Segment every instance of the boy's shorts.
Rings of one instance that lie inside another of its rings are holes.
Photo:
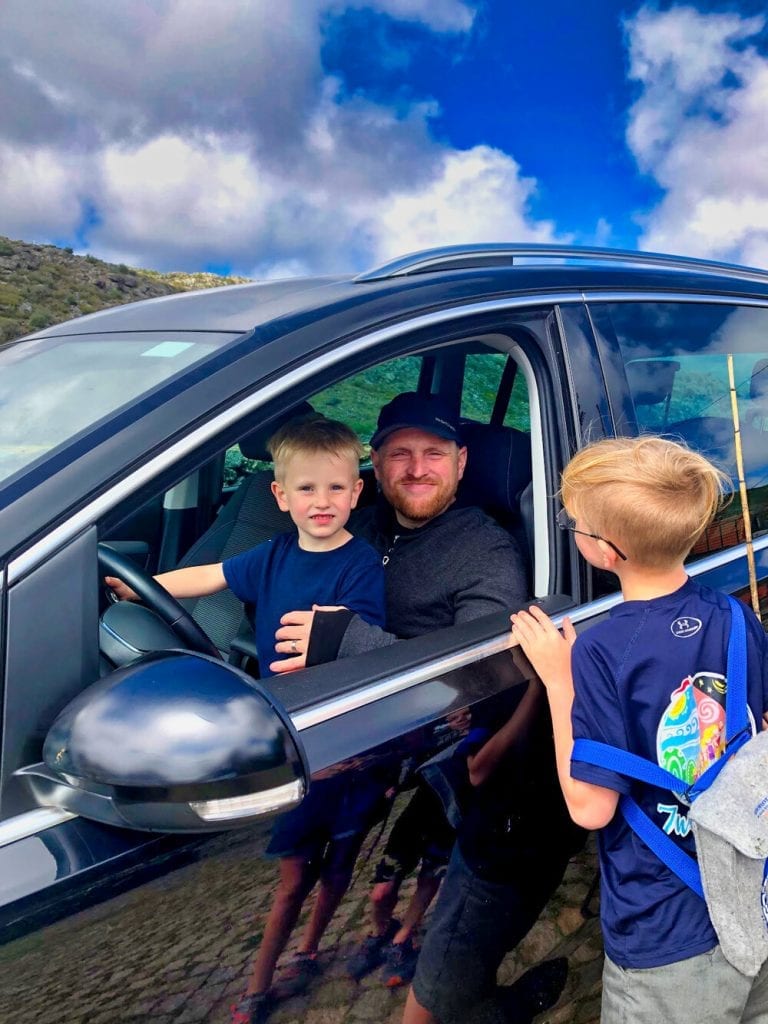
[[[661,1021],[690,1021],[699,1024],[737,1024],[742,1021],[754,1024],[768,1022],[768,961],[755,978],[746,977],[724,959],[720,947],[716,946],[708,952],[663,966],[643,969],[630,969],[619,967],[606,956],[604,965],[601,1024],[657,1024]]]
[[[323,857],[328,844],[357,837],[362,839],[381,816],[386,805],[384,785],[380,779],[368,779],[350,774],[320,780],[311,784],[309,791],[300,805],[277,819],[265,852],[265,857],[274,858],[298,856],[310,861]]]
[[[420,784],[407,805],[394,824],[374,874],[374,883],[394,881],[398,884],[420,864],[419,877],[439,879],[444,877],[455,837],[453,828],[448,824],[442,806],[432,790]]]

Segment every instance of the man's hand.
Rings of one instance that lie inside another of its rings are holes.
[[[271,672],[280,673],[295,671],[306,667],[306,659],[315,611],[334,611],[343,610],[343,606],[320,606],[314,605],[311,611],[294,611],[284,614],[280,619],[281,624],[275,635],[276,640],[275,649],[277,653],[291,655],[273,662],[269,666]]]
[[[115,594],[118,600],[130,600],[134,601],[139,599],[137,594],[121,580],[115,577],[105,576],[104,582]]]
[[[571,648],[576,638],[576,632],[570,620],[566,617],[563,621],[563,630],[562,635],[550,619],[538,606],[532,606],[529,610],[516,613],[511,616],[513,638],[520,646],[546,687],[571,686]]]

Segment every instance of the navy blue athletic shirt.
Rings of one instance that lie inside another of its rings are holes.
[[[384,573],[380,557],[369,544],[355,536],[338,548],[324,552],[305,551],[299,547],[297,533],[290,532],[278,535],[270,540],[223,562],[223,571],[228,586],[246,607],[246,613],[254,628],[261,677],[272,675],[268,665],[282,656],[275,652],[275,634],[283,614],[295,610],[311,610],[313,604],[345,606],[372,624],[384,627],[385,620]]]
[[[725,595],[689,580],[677,592],[648,601],[627,601],[611,610],[610,618],[580,634],[573,648],[574,705],[572,715],[574,738],[589,738],[634,752],[691,781],[723,753],[725,676],[731,613]],[[598,836],[601,871],[601,915],[606,952],[612,961],[624,968],[647,968],[683,960],[713,948],[718,943],[704,901],[694,894],[633,834],[619,811]],[[690,854],[696,853],[686,805],[671,793],[582,762],[571,761],[572,777],[625,793],[631,792],[649,817]],[[747,611],[748,698],[754,725],[768,706],[768,640],[759,620]]]

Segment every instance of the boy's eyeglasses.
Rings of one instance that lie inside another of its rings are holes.
[[[558,528],[595,539],[604,541],[617,555],[621,560],[626,561],[628,557],[613,542],[599,535],[581,530],[576,528],[576,522],[568,513],[565,508],[561,508],[556,517],[556,523]]]

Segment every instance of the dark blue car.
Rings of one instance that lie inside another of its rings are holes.
[[[491,244],[418,253],[354,278],[295,279],[197,292],[128,305],[57,325],[0,349],[0,1020],[65,1024],[225,1020],[256,944],[275,883],[274,863],[259,860],[275,814],[300,804],[313,776],[368,771],[383,763],[421,763],[458,737],[463,712],[525,681],[527,672],[509,657],[508,615],[493,615],[362,655],[260,682],[237,649],[243,609],[230,593],[178,604],[151,580],[154,573],[235,553],[288,528],[271,495],[267,439],[276,425],[308,406],[352,425],[365,444],[372,437],[379,407],[402,390],[439,395],[460,415],[470,451],[461,499],[479,505],[515,536],[527,559],[531,596],[584,627],[618,600],[615,581],[578,558],[572,534],[556,529],[558,474],[576,448],[599,437],[652,431],[681,437],[735,474],[734,429],[727,360],[733,356],[748,508],[738,495],[691,554],[689,573],[750,600],[744,523],[750,519],[762,620],[768,615],[768,272],[653,254]],[[304,1020],[342,1020],[353,991],[340,983],[336,995],[302,1010]],[[144,600],[141,605],[111,603],[103,575],[124,575]],[[364,467],[363,505],[376,497],[372,470]],[[342,910],[339,928],[360,928]]]

